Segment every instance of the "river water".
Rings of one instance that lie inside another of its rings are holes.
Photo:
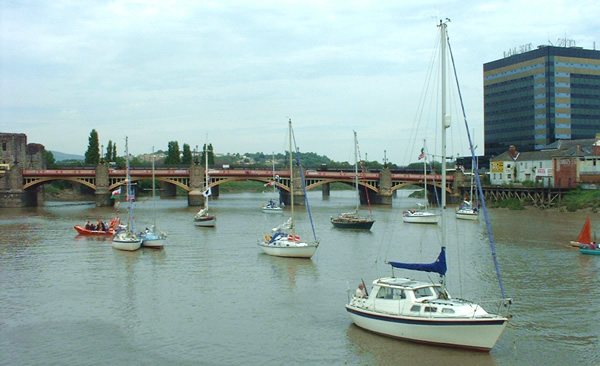
[[[158,226],[169,234],[163,250],[144,249],[131,253],[111,249],[110,240],[77,236],[72,226],[100,218],[107,220],[114,216],[113,208],[97,208],[92,204],[48,202],[42,208],[0,209],[0,365],[101,365],[105,364],[182,365],[544,365],[600,365],[598,313],[600,296],[600,257],[584,256],[567,244],[577,236],[587,214],[528,209],[524,211],[490,210],[490,216],[506,293],[514,299],[511,322],[490,354],[410,343],[374,335],[353,325],[344,308],[349,287],[353,292],[361,278],[368,283],[378,277],[392,274],[386,260],[433,262],[439,252],[439,230],[434,226],[402,223],[401,212],[416,202],[405,194],[394,199],[393,207],[374,207],[376,222],[370,233],[333,229],[328,217],[353,208],[353,191],[333,191],[330,199],[322,199],[320,192],[309,192],[314,222],[321,244],[312,260],[269,257],[256,245],[258,239],[289,216],[289,207],[284,214],[263,214],[259,206],[270,198],[268,193],[224,193],[210,204],[218,218],[216,228],[195,227],[192,218],[197,208],[187,207],[186,199],[167,199],[136,204],[136,227],[150,226],[155,211]],[[451,207],[448,211],[448,289],[453,296],[482,301],[501,298],[483,223],[455,220]],[[299,235],[309,235],[307,209],[296,209]],[[395,270],[398,276],[424,276]],[[599,231],[598,220],[593,220],[594,230]]]

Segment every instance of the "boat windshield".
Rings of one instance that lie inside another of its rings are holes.
[[[438,297],[439,293],[439,289],[436,287],[431,286],[433,287],[424,287],[415,289],[414,292],[415,298],[429,297],[433,296]]]

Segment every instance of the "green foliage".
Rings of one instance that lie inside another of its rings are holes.
[[[164,162],[164,165],[180,165],[181,163],[179,146],[177,141],[170,141],[168,144],[168,152]]]
[[[213,167],[215,163],[214,152],[212,144],[207,145],[205,143],[200,154],[200,162],[203,166],[206,159],[205,154],[207,151],[208,155],[208,165]]]
[[[184,143],[183,148],[183,155],[181,161],[182,164],[185,165],[191,165],[192,163],[192,153],[189,144]]]
[[[85,155],[85,163],[88,164],[96,165],[100,162],[99,141],[98,134],[94,128],[90,134],[89,139],[87,152],[86,150]]]
[[[113,145],[111,140],[109,140],[108,143],[107,148],[104,159],[108,162],[114,161],[113,158]]]
[[[525,208],[524,204],[518,199],[514,198],[507,198],[495,204],[491,205],[491,207],[496,208],[507,208],[510,210],[524,210]]]
[[[46,168],[48,169],[52,169],[56,168],[56,162],[53,153],[50,151],[45,151],[45,160]]]
[[[584,190],[577,188],[567,193],[563,198],[561,203],[569,212],[573,212],[579,209],[583,209],[590,208],[593,210],[597,210],[600,206],[600,190]]]

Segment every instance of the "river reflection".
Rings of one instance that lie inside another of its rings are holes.
[[[157,201],[157,225],[168,234],[163,250],[145,248],[131,253],[113,249],[108,238],[78,236],[72,225],[115,216],[112,208],[54,203],[44,207],[0,210],[0,351],[6,364],[53,364],[296,365],[384,365],[412,363],[430,365],[535,365],[600,364],[599,333],[594,310],[600,297],[600,257],[583,256],[567,245],[578,233],[588,213],[564,213],[531,209],[524,211],[490,210],[490,216],[507,295],[514,297],[513,318],[496,346],[489,354],[434,347],[395,340],[369,333],[353,325],[344,308],[348,287],[352,292],[361,279],[369,284],[373,279],[392,274],[386,260],[431,261],[439,251],[437,227],[403,224],[400,212],[416,203],[405,197],[396,198],[392,207],[374,207],[375,223],[371,231],[350,231],[333,228],[329,218],[354,207],[353,192],[335,192],[325,201],[318,192],[309,192],[316,230],[321,243],[312,260],[265,256],[256,241],[289,216],[263,214],[260,208],[271,192],[223,194],[210,205],[219,218],[215,228],[197,228],[192,221],[197,208],[188,207],[186,199],[169,199]],[[483,223],[455,220],[449,214],[448,283],[452,296],[479,299],[500,297]],[[153,204],[136,206],[136,225],[141,228],[153,222]],[[303,230],[309,221],[304,208],[298,208],[298,230]],[[301,236],[312,235],[310,231],[301,231]],[[395,275],[412,275],[397,270]]]

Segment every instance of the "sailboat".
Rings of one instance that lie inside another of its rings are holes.
[[[134,230],[134,216],[133,203],[134,199],[131,186],[130,165],[130,159],[128,149],[128,140],[126,136],[126,146],[125,151],[126,157],[127,187],[128,217],[127,226],[116,231],[115,235],[113,236],[111,246],[116,249],[130,251],[134,251],[140,248],[142,239]]]
[[[195,225],[205,227],[214,227],[216,224],[216,216],[209,213],[209,197],[211,194],[211,189],[209,185],[208,164],[208,146],[209,145],[205,144],[205,149],[204,153],[205,157],[205,185],[203,193],[204,197],[204,207],[197,212],[194,217]]]
[[[488,351],[493,348],[508,323],[508,317],[498,314],[489,313],[480,305],[465,299],[452,298],[446,288],[445,276],[447,272],[445,239],[446,215],[442,215],[441,225],[442,233],[442,246],[437,259],[432,263],[414,263],[386,262],[392,266],[392,276],[377,279],[373,281],[370,295],[355,294],[349,290],[349,302],[345,307],[352,320],[357,326],[382,335],[411,341],[439,345]],[[394,268],[437,273],[440,277],[440,283],[395,277],[393,273]],[[446,166],[445,131],[450,125],[446,115],[445,100],[445,81],[442,82],[442,188],[446,183]],[[503,304],[507,307],[512,301],[504,297],[504,292],[496,258],[484,200],[482,200],[482,207],[488,227],[488,233],[503,299]],[[447,39],[445,22],[440,21],[441,37],[442,75],[445,76],[445,56]],[[442,189],[442,208],[445,209],[446,193]],[[474,156],[473,146],[469,135],[472,156]]]
[[[468,197],[457,207],[456,214],[456,219],[471,220],[478,220],[479,211],[476,205],[477,200],[474,201],[474,176],[473,165],[471,169],[470,193]]]
[[[591,220],[590,216],[588,216],[578,236],[575,241],[570,241],[570,245],[574,247],[580,247],[581,244],[587,245],[591,244],[592,241]]]
[[[354,176],[354,180],[356,199],[356,209],[352,212],[342,213],[341,212],[337,218],[331,217],[331,222],[335,228],[363,229],[370,230],[375,221],[372,215],[368,218],[364,218],[359,215],[360,199],[358,188],[358,147],[357,134],[354,130],[354,153],[355,157]],[[370,203],[369,208],[370,210]]]
[[[266,213],[283,213],[283,206],[278,203],[279,199],[278,198],[276,182],[277,182],[278,178],[275,174],[275,163],[274,152],[273,154],[272,162],[273,168],[272,167],[273,175],[272,181],[266,184],[268,186],[273,186],[273,191],[274,197],[277,197],[277,199],[270,199],[266,205],[262,204],[262,211]]]
[[[424,141],[424,145],[420,155],[418,159],[423,159],[423,190],[424,194],[425,202],[424,204],[418,203],[416,209],[404,210],[403,213],[403,221],[409,223],[433,224],[437,224],[440,220],[441,213],[437,212],[434,212],[429,209],[427,195],[427,155],[425,152],[425,139]]]
[[[155,189],[155,165],[154,146],[152,149],[152,191],[153,213],[153,224],[150,228],[145,231],[141,233],[142,239],[142,246],[147,247],[153,248],[160,249],[164,247],[164,241],[166,238],[166,234],[157,228],[156,223],[156,212]]]
[[[269,255],[283,257],[310,258],[313,256],[319,245],[314,228],[307,196],[305,191],[306,204],[312,227],[313,237],[313,241],[302,240],[295,230],[294,189],[293,161],[292,142],[292,136],[293,132],[291,119],[289,122],[289,150],[290,186],[291,208],[291,217],[285,222],[272,230],[272,234],[268,234],[258,241],[258,245],[262,248],[265,253]],[[296,156],[298,167],[302,175],[302,169],[299,158],[299,154],[296,150]],[[304,179],[300,176],[304,188]]]

